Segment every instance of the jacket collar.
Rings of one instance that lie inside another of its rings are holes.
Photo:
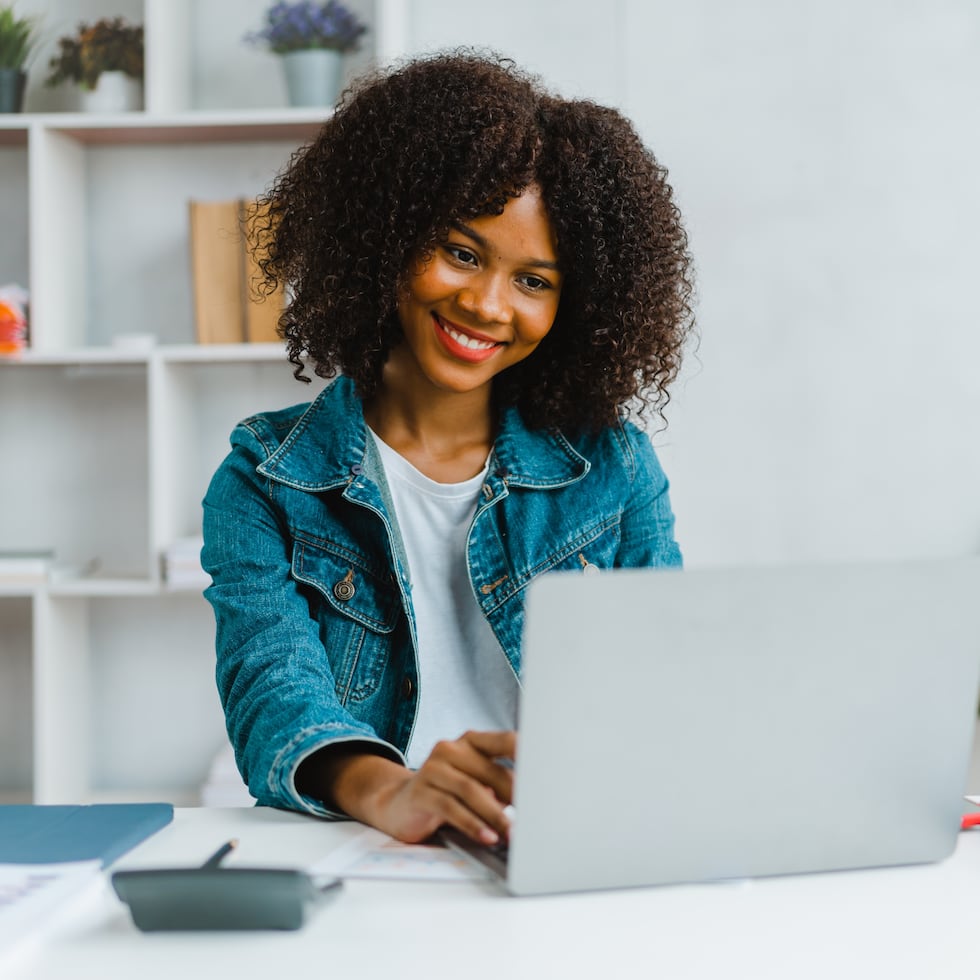
[[[350,378],[340,377],[325,388],[309,406],[271,456],[257,468],[260,473],[278,482],[303,490],[318,492],[346,485],[362,468],[366,449],[367,433],[361,403]],[[581,479],[590,469],[590,462],[574,449],[559,430],[532,430],[527,428],[514,407],[504,413],[491,460],[490,472],[512,486],[543,488],[563,486]]]

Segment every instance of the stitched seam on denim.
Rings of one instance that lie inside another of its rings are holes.
[[[297,440],[309,427],[309,416],[318,405],[319,401],[319,395],[307,407],[302,413],[291,428],[288,434],[276,451],[285,454]]]
[[[263,471],[264,475],[278,483],[288,487],[306,492],[323,492],[344,487],[349,483],[348,475],[328,483],[309,482],[285,478],[276,473],[270,473]]]
[[[309,417],[315,410],[319,411],[320,400],[332,386],[332,382],[328,387],[323,389],[302,413],[290,430],[286,438],[269,458],[273,456],[282,456],[289,452],[296,441],[303,435],[310,425]],[[277,474],[266,472],[265,474],[275,481],[294,488],[302,490],[322,491],[345,485],[348,474],[329,483],[318,483],[288,479],[282,477]],[[261,466],[265,466],[269,462],[268,458]]]
[[[378,651],[378,655],[366,661],[369,668],[373,665],[370,675],[355,685],[354,681],[365,642],[368,638],[368,630],[360,629],[357,657],[350,675],[347,700],[356,704],[360,704],[377,693],[381,685],[382,679],[391,659],[390,653],[392,642],[389,638],[391,634],[385,634],[384,648]],[[372,636],[379,635],[372,632]]]
[[[249,431],[260,444],[266,454],[266,460],[269,458],[274,450],[270,448],[270,446],[252,423],[252,421],[258,417],[254,416],[240,423],[240,425]]]
[[[318,404],[319,395],[305,409],[293,425],[285,439],[280,444],[272,455],[278,454],[283,455],[287,452],[299,437],[309,426],[309,422],[308,418],[310,414]],[[266,474],[270,476],[273,474]]]
[[[549,481],[537,481],[530,477],[514,473],[507,478],[512,485],[532,489],[543,489],[565,487],[582,479],[591,471],[591,462],[580,453],[579,454],[559,429],[551,429],[548,433],[552,440],[553,446],[559,450],[570,463],[582,467],[582,472],[572,476]]]
[[[621,419],[614,428],[613,432],[616,439],[624,456],[630,484],[634,482],[637,475],[638,467],[635,453],[624,423]]]
[[[616,515],[593,527],[572,542],[562,551],[554,554],[544,561],[532,567],[521,577],[510,580],[509,586],[503,586],[492,594],[497,601],[492,605],[485,607],[486,614],[494,612],[514,595],[524,589],[532,579],[552,568],[599,537],[612,527],[618,526],[620,522],[619,515]]]
[[[588,459],[586,458],[574,448],[565,436],[560,429],[554,429],[550,432],[560,448],[571,462],[580,464],[585,463],[587,473],[591,465]]]
[[[309,534],[303,530],[290,527],[290,532],[296,544],[324,551],[332,557],[341,559],[355,566],[367,574],[377,579],[382,583],[395,583],[396,579],[388,564],[380,565],[368,562],[361,552],[350,550],[343,545],[337,543],[331,539]]]
[[[354,676],[356,672],[365,635],[363,631],[358,631],[356,638],[356,648],[352,652],[349,647],[355,644],[350,644],[348,648],[348,656],[350,659],[350,669],[348,670],[346,679],[342,686],[342,690],[338,692],[340,701],[342,707],[346,706],[349,699]]]

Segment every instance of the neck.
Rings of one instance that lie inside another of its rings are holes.
[[[439,482],[460,482],[480,472],[492,445],[494,430],[489,385],[467,392],[454,392],[412,382],[413,375],[400,371],[397,358],[390,358],[385,367],[381,385],[375,394],[364,406],[365,420],[380,438],[427,476]]]

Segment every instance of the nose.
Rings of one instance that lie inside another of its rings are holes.
[[[509,323],[513,315],[513,309],[509,299],[506,277],[489,273],[467,283],[465,287],[460,289],[456,298],[458,307],[470,317],[483,323]]]

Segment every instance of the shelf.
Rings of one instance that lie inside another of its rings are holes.
[[[117,345],[78,347],[69,350],[39,351],[28,349],[16,355],[0,356],[0,368],[28,366],[40,367],[105,366],[110,367],[130,365],[135,366],[146,365],[152,360],[168,363],[241,363],[286,362],[285,345],[274,343],[197,345],[189,344],[130,346],[121,343]]]
[[[215,363],[282,362],[288,364],[284,345],[276,343],[257,343],[251,344],[174,345],[158,348],[160,359],[167,363]]]
[[[51,581],[48,586],[49,594],[56,597],[104,597],[113,598],[136,597],[150,597],[159,595],[162,591],[159,583],[145,578],[127,577],[108,577],[92,576],[88,577],[68,578]]]
[[[16,580],[11,579],[0,582],[0,599],[7,598],[31,598],[41,590],[47,587],[46,581],[40,581],[32,579]]]
[[[160,114],[133,112],[111,114],[69,113],[41,113],[21,114],[12,122],[0,118],[0,144],[26,145],[31,129],[38,128],[62,133],[84,144],[95,145],[124,145],[230,142],[270,140],[303,141],[314,137],[332,110],[321,108],[307,109],[269,109],[189,110],[185,112]]]
[[[37,351],[29,348],[17,354],[0,356],[0,371],[5,367],[65,367],[95,365],[106,366],[145,365],[148,361],[148,353],[144,352],[111,347],[75,348],[71,350],[49,351]]]

